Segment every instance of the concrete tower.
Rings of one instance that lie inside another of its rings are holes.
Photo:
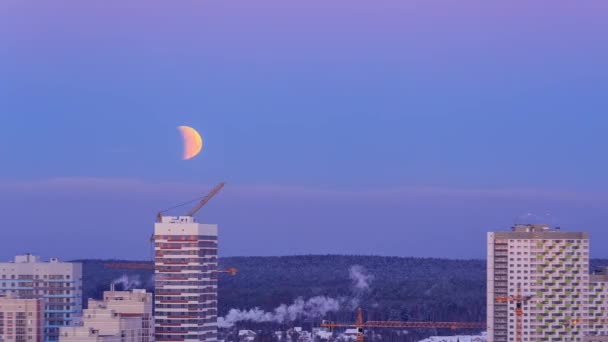
[[[212,342],[217,341],[217,240],[218,232],[217,225],[197,223],[192,216],[179,216],[175,217],[163,216],[155,226],[154,236],[155,246],[155,327],[156,341],[203,341]]]

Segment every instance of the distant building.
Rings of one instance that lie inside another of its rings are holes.
[[[11,295],[0,295],[0,341],[5,342],[43,342],[44,307],[43,299],[25,299],[15,298]]]
[[[356,328],[349,328],[344,331],[344,335],[347,337],[351,337],[354,338],[359,334],[359,330]]]
[[[239,330],[238,334],[239,342],[251,342],[255,341],[257,335],[254,331],[248,330]]]
[[[485,332],[479,335],[464,335],[442,336],[432,336],[423,340],[418,341],[421,342],[487,342],[487,335]]]
[[[200,341],[213,342],[217,341],[217,253],[218,244],[217,240],[218,232],[217,225],[197,223],[192,216],[184,216],[174,217],[162,216],[160,222],[155,224],[154,236],[155,246],[155,313],[156,341]]]
[[[19,298],[43,298],[45,320],[43,333],[45,341],[58,341],[59,328],[71,325],[73,321],[78,321],[82,311],[82,264],[62,262],[53,257],[49,262],[42,262],[38,256],[27,254],[16,256],[13,262],[0,263],[0,292],[4,292]]]
[[[312,333],[313,337],[322,341],[328,340],[333,337],[333,332],[326,328],[313,328]]]
[[[568,341],[576,342],[582,340],[588,329],[585,324],[572,325],[568,322],[587,319],[587,294],[589,290],[589,240],[586,232],[565,232],[540,223],[539,224],[517,225],[508,232],[489,232],[487,238],[487,342],[511,342],[516,340],[516,302],[496,303],[497,296],[515,296],[519,286],[523,296],[532,296],[530,300],[523,304],[522,330],[521,334],[523,342]]]
[[[592,342],[608,342],[608,268],[603,268],[590,276],[590,284],[588,308],[588,320],[586,321],[588,328],[588,332],[585,341]]]
[[[143,290],[135,290],[131,291],[105,291],[102,300],[88,300],[88,308],[84,310],[82,323],[76,327],[60,328],[60,342],[154,342],[154,331],[152,320],[153,299],[151,293],[147,293]]]
[[[312,336],[311,332],[306,331],[301,327],[292,327],[286,331],[286,339],[287,341],[308,342],[312,341]]]

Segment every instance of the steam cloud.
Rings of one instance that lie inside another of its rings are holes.
[[[321,296],[317,296],[305,301],[301,298],[297,298],[291,305],[282,304],[271,312],[265,312],[259,308],[255,308],[250,310],[244,311],[236,309],[231,309],[227,315],[218,319],[218,327],[229,328],[239,321],[270,322],[281,323],[293,321],[299,318],[310,318],[321,317],[330,312],[340,310],[340,302],[332,298]]]
[[[121,285],[123,291],[127,291],[131,289],[141,287],[141,282],[139,276],[134,276],[122,275],[122,276],[116,279],[112,282],[112,285]]]
[[[374,278],[374,276],[368,273],[365,268],[359,265],[355,265],[350,267],[349,272],[350,280],[351,278],[353,284],[353,288],[355,292],[361,294],[361,293],[369,290],[370,285]]]
[[[336,299],[330,297],[320,296],[312,297],[306,301],[300,297],[296,299],[291,305],[282,304],[276,308],[271,312],[266,312],[258,308],[247,310],[231,309],[225,317],[218,317],[218,327],[223,328],[229,328],[239,321],[265,322],[284,323],[293,321],[299,318],[319,318],[325,316],[327,313],[340,311],[343,307],[353,310],[358,306],[360,297],[365,292],[369,290],[372,281],[374,277],[370,274],[360,265],[355,265],[349,268],[349,276],[351,280],[352,286],[353,297]]]

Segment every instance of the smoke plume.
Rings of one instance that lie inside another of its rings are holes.
[[[354,265],[349,268],[349,275],[351,282],[351,290],[352,294],[351,298],[347,300],[345,304],[347,304],[346,308],[351,311],[357,309],[360,305],[361,299],[364,294],[369,291],[371,283],[375,277],[368,273],[364,267],[360,265]]]
[[[293,303],[289,305],[283,304],[276,308],[271,312],[266,312],[258,308],[246,310],[231,309],[225,317],[218,318],[218,327],[227,328],[232,326],[239,321],[266,322],[283,323],[290,322],[300,318],[314,318],[321,317],[330,312],[335,312],[340,310],[340,302],[332,298],[321,296],[317,296],[305,301],[301,297],[296,299]]]
[[[374,276],[368,273],[364,267],[359,265],[355,265],[350,267],[349,271],[349,275],[352,282],[353,291],[359,295],[369,290],[370,285],[374,278]]]
[[[218,317],[218,327],[223,328],[231,328],[236,322],[243,321],[248,321],[260,323],[264,322],[283,323],[291,322],[297,319],[318,318],[325,316],[328,312],[337,312],[342,309],[349,310],[355,310],[359,305],[361,296],[370,289],[370,285],[374,278],[365,268],[359,265],[354,265],[349,268],[349,275],[351,282],[351,296],[337,299],[329,297],[323,296],[312,297],[306,301],[301,297],[297,298],[291,305],[282,304],[270,312],[263,311],[257,307],[249,310],[231,309],[225,317]]]
[[[141,283],[140,278],[138,275],[133,276],[123,275],[122,276],[114,280],[112,283],[113,286],[120,285],[122,291],[127,291],[131,289],[132,289],[141,287]]]

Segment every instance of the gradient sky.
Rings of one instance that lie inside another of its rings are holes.
[[[221,255],[277,255],[311,253],[339,253],[472,258],[485,256],[485,232],[506,229],[527,213],[568,230],[590,231],[593,257],[608,257],[608,229],[608,158],[604,150],[608,143],[608,1],[547,1],[312,0],[300,1],[270,0],[243,1],[183,0],[38,1],[4,0],[0,2],[0,208],[1,222],[0,260],[22,251],[66,258],[109,257],[150,258],[148,239],[156,211],[201,195],[220,180],[228,182],[226,190],[200,212],[200,220],[220,224]],[[190,125],[200,130],[206,143],[203,153],[192,161],[182,161],[178,125]]]

